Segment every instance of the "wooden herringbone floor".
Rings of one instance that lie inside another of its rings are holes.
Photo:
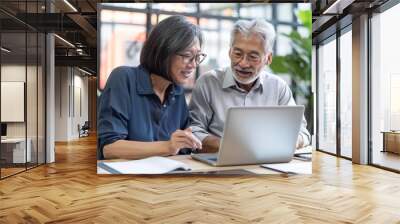
[[[400,175],[375,168],[366,166],[352,165],[350,161],[340,159],[321,153],[315,153],[313,160],[313,175],[305,176],[288,176],[272,175],[259,177],[251,176],[210,177],[204,176],[181,177],[177,176],[136,177],[132,176],[97,176],[96,171],[96,150],[95,138],[91,137],[67,144],[57,144],[55,164],[43,166],[0,181],[0,223],[178,223],[387,223],[400,223]]]

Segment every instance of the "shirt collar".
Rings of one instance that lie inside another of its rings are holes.
[[[223,89],[225,89],[236,85],[236,83],[233,76],[233,72],[231,67],[228,67],[226,70],[223,82]]]
[[[141,95],[145,95],[154,94],[150,78],[150,75],[148,71],[141,65],[137,68],[141,70],[138,74],[136,85],[137,93]]]
[[[227,67],[223,81],[223,83],[222,88],[224,89],[229,88],[233,86],[239,88],[239,87],[236,82],[233,75],[233,71],[231,67]],[[260,73],[258,80],[257,78],[255,85],[254,84],[253,89],[256,89],[260,87],[262,88],[263,86],[264,81],[265,77],[267,74],[265,70],[264,69],[260,71],[261,75]]]
[[[150,77],[150,73],[141,65],[138,68],[142,71],[144,71],[138,74],[137,83],[137,93],[141,95],[148,95],[155,94],[153,89]],[[181,95],[185,92],[184,91],[183,87],[173,84],[171,94],[177,95]]]
[[[184,92],[184,88],[178,85],[174,84],[173,85],[172,89],[171,94],[178,95],[182,95]]]

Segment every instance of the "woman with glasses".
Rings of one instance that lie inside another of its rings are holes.
[[[145,42],[140,54],[140,64],[137,68],[124,66],[114,69],[110,75],[104,90],[100,98],[98,106],[98,139],[99,159],[113,159],[117,158],[128,159],[138,159],[153,156],[165,156],[178,154],[184,148],[202,149],[201,142],[193,135],[189,125],[189,114],[182,85],[186,84],[194,74],[197,66],[201,63],[206,55],[201,53],[202,35],[199,27],[191,23],[184,16],[171,16],[156,25]]]

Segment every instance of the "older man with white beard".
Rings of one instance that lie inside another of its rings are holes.
[[[218,151],[224,125],[227,108],[235,106],[263,106],[286,105],[296,105],[290,89],[286,82],[277,76],[269,73],[265,70],[266,66],[271,64],[272,60],[272,50],[275,38],[275,31],[272,25],[266,21],[260,20],[247,21],[239,20],[235,24],[231,33],[231,37],[229,55],[231,62],[231,66],[226,68],[212,70],[200,76],[196,83],[189,106],[192,132],[202,142],[203,148],[201,152],[214,152]],[[296,147],[300,148],[310,144],[310,135],[306,128],[307,123],[303,116],[303,120]]]

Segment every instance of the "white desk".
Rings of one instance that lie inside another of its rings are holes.
[[[7,138],[5,139],[1,139],[2,149],[2,157],[4,158],[3,154],[8,154],[6,153],[12,152],[12,162],[10,157],[9,160],[5,161],[15,163],[20,163],[31,162],[31,148],[32,142],[30,138],[27,138],[27,140],[25,143],[25,138]],[[25,152],[25,146],[26,142],[28,143]]]

